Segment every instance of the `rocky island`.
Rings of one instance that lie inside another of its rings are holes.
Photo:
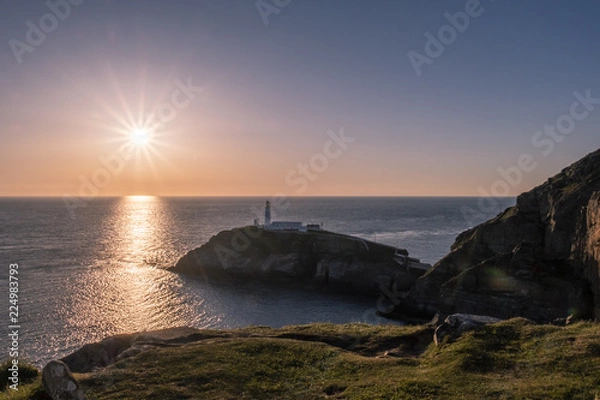
[[[378,295],[383,287],[394,287],[407,291],[430,266],[410,257],[406,250],[350,236],[318,229],[312,230],[273,230],[263,227],[249,226],[220,232],[199,248],[189,252],[177,262],[171,271],[195,275],[203,279],[237,279],[281,282],[302,287],[324,289],[363,295]]]

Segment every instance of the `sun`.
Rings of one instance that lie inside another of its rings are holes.
[[[106,135],[103,141],[114,144],[115,148],[124,160],[130,161],[133,165],[132,170],[136,178],[147,180],[151,174],[157,182],[161,180],[161,168],[158,168],[158,162],[172,166],[171,161],[162,153],[171,149],[176,149],[180,151],[177,146],[166,141],[173,131],[167,130],[165,119],[159,111],[167,99],[160,97],[153,101],[154,105],[147,106],[148,99],[143,98],[146,87],[145,73],[140,77],[139,98],[136,107],[131,106],[119,83],[115,78],[114,70],[109,69],[111,77],[109,82],[113,89],[115,97],[109,101],[93,96],[105,113],[97,113],[93,115],[98,119],[99,129],[116,134],[112,136]],[[104,121],[105,117],[110,117],[110,121]],[[112,104],[121,105],[116,107]],[[118,100],[115,104],[113,100]]]
[[[135,128],[130,133],[130,140],[133,145],[137,147],[144,147],[148,145],[150,141],[150,133],[148,129],[144,128]]]

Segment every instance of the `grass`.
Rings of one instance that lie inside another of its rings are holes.
[[[8,385],[13,383],[8,381],[8,377],[12,375],[8,369],[12,366],[12,360],[10,359],[0,364],[0,399],[22,399],[45,400],[49,398],[42,389],[40,371],[33,365],[26,361],[20,360],[18,364],[19,370],[19,382],[17,391],[8,388]]]
[[[154,348],[95,373],[76,375],[90,399],[382,399],[567,399],[598,400],[600,396],[600,324],[582,322],[564,327],[533,324],[523,319],[514,319],[489,326],[480,331],[467,333],[454,342],[445,342],[440,347],[432,343],[432,328],[425,326],[402,327],[388,326],[313,324],[275,329],[254,327],[237,330],[216,332],[199,341],[178,347]],[[29,385],[34,390],[39,387],[39,380]]]

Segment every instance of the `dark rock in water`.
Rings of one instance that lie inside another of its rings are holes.
[[[190,252],[180,259],[172,270],[176,272],[192,274],[208,279],[250,279],[264,281],[283,281],[305,287],[318,287],[360,294],[377,295],[381,293],[381,287],[392,288],[396,291],[408,290],[429,266],[409,257],[408,251],[354,237],[325,231],[273,231],[255,227],[245,227],[224,231],[212,237],[206,244]]]
[[[54,400],[85,400],[86,397],[75,378],[73,376],[67,365],[62,362],[57,360],[52,360],[42,369],[42,381],[44,389],[49,396]]]
[[[466,332],[475,330],[489,324],[500,322],[501,320],[493,317],[467,314],[454,314],[447,317],[442,324],[437,327],[434,333],[434,341],[438,346],[447,336],[451,341],[459,337]]]
[[[576,318],[600,318],[600,150],[597,150],[564,170],[540,186],[519,196],[516,204],[493,219],[459,235],[451,248],[451,252],[429,270],[427,274],[420,278],[403,301],[398,311],[405,313],[432,316],[438,311],[444,314],[461,313],[488,315],[504,319],[518,316],[541,322],[547,322],[572,315]]]

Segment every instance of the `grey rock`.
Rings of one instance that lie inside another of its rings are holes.
[[[444,322],[437,327],[434,333],[434,341],[438,346],[447,336],[450,340],[454,340],[466,332],[478,329],[486,325],[496,323],[501,321],[500,319],[487,316],[464,314],[459,313],[448,316],[444,321]]]
[[[77,351],[65,357],[61,360],[73,371],[79,373],[90,372],[95,369],[105,367],[114,363],[120,353],[128,349],[132,346],[135,337],[131,335],[119,335],[107,338],[99,342],[85,345]]]
[[[86,396],[81,389],[79,384],[73,376],[68,366],[64,363],[57,360],[52,360],[42,369],[42,380],[43,386],[47,394],[54,400],[85,400]]]
[[[122,359],[134,356],[151,348],[184,344],[192,341],[197,340],[197,335],[201,334],[199,330],[192,328],[182,327],[180,328],[171,328],[143,333],[117,335],[104,339],[100,342],[88,344],[71,354],[61,359],[73,372],[82,373],[89,372],[109,366]]]
[[[552,321],[551,322],[552,325],[559,326],[565,326],[570,325],[573,321],[573,320],[572,316],[570,316],[566,318],[558,318]]]

